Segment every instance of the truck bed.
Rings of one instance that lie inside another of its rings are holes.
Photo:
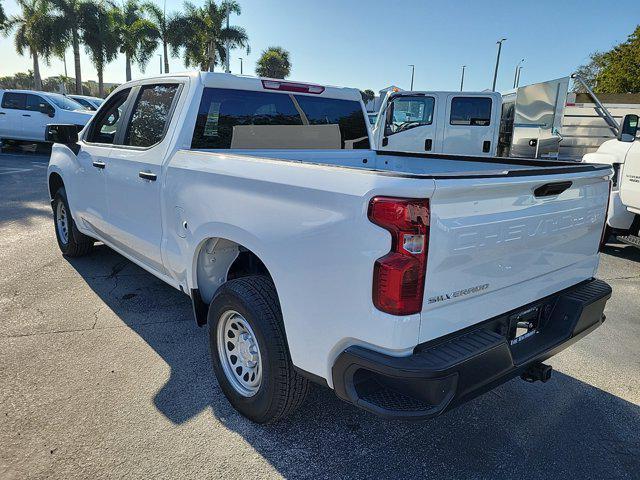
[[[364,169],[397,176],[403,176],[431,178],[449,178],[525,176],[584,172],[598,170],[606,171],[609,167],[600,165],[561,161],[521,159],[498,157],[480,157],[442,154],[392,152],[368,150],[326,150],[233,150],[233,154],[269,159]]]

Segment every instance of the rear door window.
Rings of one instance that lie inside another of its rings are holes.
[[[133,109],[123,144],[138,147],[149,147],[158,143],[163,139],[170,116],[171,109],[178,90],[179,84],[158,84],[142,86]]]
[[[454,97],[451,102],[450,125],[481,126],[489,126],[491,122],[491,118],[492,102],[491,98],[483,97]]]
[[[205,88],[201,102],[192,140],[192,148],[215,149],[315,149],[342,149],[369,148],[367,125],[360,102],[293,94],[227,89]]]
[[[2,99],[2,108],[11,109],[17,109],[22,110],[26,109],[26,94],[23,93],[5,92]]]

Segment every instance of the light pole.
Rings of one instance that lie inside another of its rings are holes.
[[[495,91],[495,89],[499,64],[500,57],[501,53],[502,43],[508,39],[504,38],[503,38],[496,42],[498,46],[497,55],[494,73],[492,88],[492,91]]]
[[[415,66],[416,65],[408,65],[408,66],[412,67],[411,82],[410,90],[413,91],[414,80]]]
[[[242,76],[243,72],[243,57],[239,57],[240,63],[240,73]]]
[[[466,65],[463,65],[462,67],[461,80],[460,87],[460,91],[463,91],[464,80]]]
[[[158,58],[159,56],[160,73],[161,75],[163,72],[163,67],[162,56],[161,54],[157,54]]]
[[[520,60],[516,66],[514,76],[513,88],[516,88],[517,84],[517,79],[521,64],[526,60],[524,58]]]
[[[230,73],[230,57],[229,59],[230,52],[229,41],[227,41],[225,46],[226,56],[225,62],[226,68],[226,73]],[[227,6],[226,19],[226,25],[227,31],[229,28],[229,22],[230,8],[231,7]]]
[[[517,71],[517,75],[515,88],[517,88],[519,85],[521,71],[523,68],[523,66],[519,66]]]

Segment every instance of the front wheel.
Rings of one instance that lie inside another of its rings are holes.
[[[91,250],[94,243],[93,239],[81,233],[77,228],[71,215],[65,190],[62,186],[55,194],[52,205],[53,209],[54,223],[57,241],[62,254],[69,257],[76,257],[88,254]]]
[[[308,381],[294,370],[286,340],[280,307],[274,285],[269,278],[261,276],[250,276],[229,281],[218,290],[209,307],[208,317],[210,348],[214,372],[225,395],[234,408],[247,418],[261,424],[274,422],[286,416],[302,404],[309,388]]]

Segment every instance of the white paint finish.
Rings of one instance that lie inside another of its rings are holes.
[[[50,95],[46,92],[23,90],[10,90],[10,92],[22,93],[39,97],[44,102],[50,105],[54,110],[54,116],[50,117],[46,114],[32,110],[1,108],[2,98],[7,91],[0,90],[0,138],[41,142],[45,142],[45,133],[46,125],[54,123],[57,124],[67,124],[84,125],[91,119],[93,112],[83,111],[75,111],[65,110],[59,107],[50,99]]]
[[[582,161],[588,163],[592,163],[612,165],[619,164],[617,186],[612,188],[607,216],[607,223],[611,228],[625,230],[630,228],[636,215],[633,208],[640,209],[640,178],[633,178],[640,175],[640,142],[623,142],[613,138],[603,143],[596,152],[584,155]]]
[[[337,355],[349,345],[359,344],[394,355],[408,355],[419,341],[442,335],[531,301],[594,275],[600,226],[594,222],[524,240],[517,245],[475,246],[473,254],[463,257],[454,251],[461,228],[480,236],[498,225],[514,236],[513,225],[524,222],[532,226],[540,216],[551,218],[580,215],[599,208],[603,215],[606,183],[602,173],[506,178],[504,172],[525,167],[515,165],[378,155],[372,151],[192,151],[188,149],[203,85],[258,88],[256,80],[218,74],[191,74],[183,77],[187,83],[165,140],[157,148],[134,152],[120,147],[105,151],[114,182],[106,181],[108,204],[107,229],[114,235],[94,235],[174,287],[197,288],[200,276],[222,277],[221,271],[198,268],[199,253],[209,239],[220,238],[251,250],[264,262],[275,283],[281,305],[292,359],[297,366],[331,381],[331,368]],[[371,301],[372,273],[375,260],[390,251],[390,234],[367,220],[368,201],[377,195],[432,199],[432,230],[428,261],[426,295],[491,282],[485,294],[431,308],[426,304],[421,325],[421,314],[398,317],[379,312]],[[61,173],[67,185],[73,215],[81,217],[97,194],[79,186],[85,178],[88,145],[81,142],[81,152],[77,159],[67,147],[54,146],[49,171]],[[566,178],[573,180],[575,186],[557,199],[535,200],[531,193],[532,186]],[[406,173],[451,175],[474,173],[497,175],[493,179],[449,180],[402,176]],[[158,169],[158,180],[150,186],[136,176],[142,167]],[[335,96],[353,96],[351,89],[336,89]],[[507,273],[499,268],[506,262],[513,266]],[[389,170],[386,175],[371,170]],[[80,223],[81,230],[92,233]]]
[[[385,127],[387,110],[394,97],[394,92],[388,93],[381,106],[373,131],[373,137],[377,149],[382,150],[421,153],[425,153],[425,139],[432,139],[432,149],[428,152],[463,155],[486,156],[495,156],[497,149],[501,112],[502,98],[498,92],[452,92],[424,91],[422,92],[400,92],[400,97],[394,98],[413,98],[417,100],[426,97],[434,98],[435,104],[432,124],[411,128],[401,132],[385,136]],[[450,125],[451,100],[457,97],[491,98],[492,103],[490,126],[478,126]],[[483,141],[491,141],[489,152],[483,152]],[[386,137],[388,144],[383,144]]]

